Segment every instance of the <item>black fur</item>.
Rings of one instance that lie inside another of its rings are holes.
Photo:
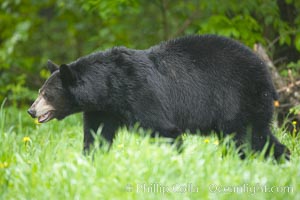
[[[103,124],[102,136],[111,143],[118,127],[124,125],[131,127],[138,121],[143,128],[149,128],[165,137],[176,138],[183,132],[187,130],[194,133],[198,130],[203,133],[214,132],[225,135],[235,133],[235,139],[238,145],[249,142],[254,150],[261,150],[268,140],[270,149],[274,145],[274,155],[277,159],[284,154],[288,155],[288,150],[271,133],[269,127],[273,111],[273,101],[278,98],[266,66],[251,50],[237,42],[227,38],[210,35],[204,36],[189,36],[165,42],[146,50],[134,50],[121,47],[102,52],[98,52],[79,59],[67,65],[61,66],[60,71],[51,76],[61,76],[62,83],[58,81],[50,84],[58,85],[62,84],[67,95],[59,98],[64,99],[71,99],[73,109],[66,113],[63,107],[69,108],[68,101],[64,101],[65,106],[55,102],[54,107],[60,107],[57,111],[59,117],[61,112],[65,115],[80,111],[84,111],[84,147],[86,151],[93,142],[91,131],[97,132],[98,127]]]

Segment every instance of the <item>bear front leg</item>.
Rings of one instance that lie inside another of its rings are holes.
[[[83,149],[84,153],[88,153],[91,147],[94,143],[95,139],[92,133],[97,133],[98,130],[101,125],[103,126],[101,131],[101,135],[105,140],[106,138],[107,142],[111,144],[115,135],[115,133],[119,125],[119,123],[116,119],[116,118],[104,112],[100,112],[94,111],[96,112],[85,112],[83,113],[84,123],[84,140]]]

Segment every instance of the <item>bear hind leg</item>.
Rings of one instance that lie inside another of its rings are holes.
[[[269,145],[267,147],[265,156],[269,156],[273,147],[273,155],[276,160],[280,159],[283,155],[285,159],[288,160],[290,159],[290,152],[288,148],[284,145],[278,141],[278,140],[271,132],[269,128],[257,129],[255,127],[252,133],[251,142],[252,149],[256,151],[262,151],[265,147],[265,145]]]

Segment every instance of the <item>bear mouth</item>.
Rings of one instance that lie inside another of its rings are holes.
[[[52,111],[49,111],[44,114],[38,117],[38,122],[40,123],[44,123],[52,119],[53,118],[53,114]]]

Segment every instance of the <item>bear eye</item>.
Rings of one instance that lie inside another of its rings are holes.
[[[54,100],[54,97],[49,95],[45,93],[44,95],[46,100],[51,102],[52,101]]]

